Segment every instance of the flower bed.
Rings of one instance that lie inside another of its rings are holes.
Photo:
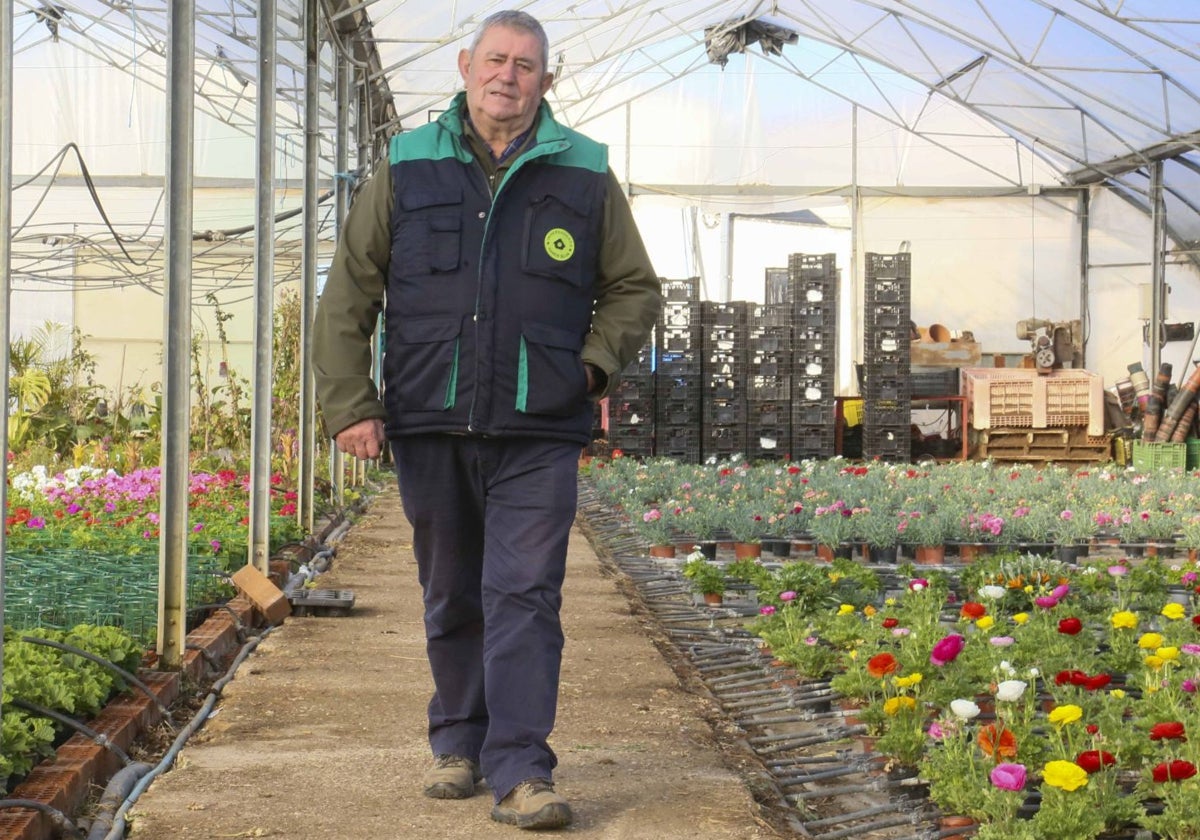
[[[831,677],[835,690],[860,706],[854,713],[876,738],[875,749],[916,770],[930,785],[930,797],[946,812],[972,816],[982,823],[976,837],[1085,839],[1137,826],[1168,838],[1200,838],[1200,810],[1194,808],[1199,748],[1200,622],[1194,566],[1154,557],[1129,561],[1121,550],[1073,563],[1004,548],[1006,524],[1014,518],[1044,524],[1021,529],[1025,540],[1079,542],[1081,520],[1091,523],[1091,537],[1128,538],[1157,518],[1183,523],[1196,515],[1196,501],[1182,475],[1147,476],[1116,471],[994,470],[975,465],[926,470],[837,464],[758,468],[735,463],[711,466],[708,477],[688,466],[686,483],[665,479],[667,465],[620,465],[598,480],[615,491],[608,497],[628,511],[740,492],[735,485],[771,483],[777,506],[765,516],[845,502],[851,520],[862,510],[958,510],[962,526],[985,521],[997,551],[954,575],[940,569],[919,576],[910,565],[880,571],[846,559],[827,565],[798,560],[768,571],[761,565],[726,571],[752,580],[761,607],[751,627],[770,645],[773,655],[809,677]],[[614,474],[654,469],[659,498],[639,497],[637,482],[622,486]]]

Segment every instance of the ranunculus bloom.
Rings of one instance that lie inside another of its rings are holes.
[[[1151,740],[1186,740],[1185,726],[1182,722],[1174,721],[1157,723],[1152,727],[1149,736]]]
[[[892,654],[884,652],[876,655],[870,658],[867,664],[867,671],[873,677],[881,679],[887,675],[895,672],[899,668],[899,663]]]
[[[1099,729],[1098,725],[1094,724],[1089,724],[1085,726],[1085,731],[1090,735],[1094,735],[1098,733]]]
[[[1069,585],[1064,583],[1057,586],[1051,591],[1051,596],[1059,600],[1063,598],[1069,593],[1070,589]]]
[[[885,629],[891,629],[898,626],[899,622],[897,618],[893,617],[886,617],[882,622],[882,627]]]
[[[983,752],[990,757],[1015,757],[1017,753],[1017,745],[1014,733],[1007,728],[999,729],[996,724],[989,724],[980,728],[977,739],[978,745]]]
[[[760,615],[767,616],[773,615],[776,611],[775,607],[771,605],[764,605],[759,608]]]
[[[979,597],[991,600],[1003,598],[1007,591],[1003,587],[995,585],[986,585],[979,588],[977,594]]]
[[[1043,771],[1043,780],[1047,784],[1065,791],[1073,791],[1088,784],[1088,773],[1076,763],[1063,760],[1055,760],[1047,763]]]
[[[1161,610],[1160,614],[1170,620],[1181,620],[1185,615],[1185,610],[1182,604],[1172,602],[1165,605]]]
[[[1078,670],[1064,670],[1057,673],[1055,677],[1055,684],[1058,686],[1069,685],[1077,685],[1086,679],[1086,674]]]
[[[1058,605],[1058,599],[1051,596],[1037,596],[1034,601],[1035,605],[1046,610]]]
[[[1000,763],[993,768],[989,776],[992,784],[999,789],[1011,791],[1019,791],[1023,789],[1026,781],[1027,772],[1024,765],[1012,763]]]
[[[916,700],[912,697],[904,695],[890,698],[883,704],[883,711],[890,716],[894,716],[898,714],[903,710],[910,710],[916,708]]]
[[[1002,702],[1014,702],[1020,699],[1023,695],[1027,687],[1027,683],[1020,680],[1006,680],[998,683],[995,694],[996,700]]]
[[[980,714],[981,710],[977,704],[970,700],[960,698],[951,701],[950,705],[950,709],[953,714],[963,720],[970,720],[976,717]]]
[[[934,645],[930,655],[930,662],[936,666],[941,667],[955,660],[961,652],[965,643],[964,636],[957,634],[952,634],[943,638]]]
[[[779,598],[781,601],[788,602],[794,600],[797,596],[797,592],[790,590],[780,593]]]
[[[993,646],[1004,647],[1012,645],[1016,640],[1010,636],[998,636],[996,637],[991,637],[989,641]]]
[[[1138,641],[1139,648],[1151,650],[1161,647],[1163,643],[1163,635],[1153,632],[1149,632],[1143,634]]]
[[[894,681],[896,686],[902,688],[910,687],[920,683],[924,676],[919,672],[914,672],[906,676],[896,677]]]
[[[1027,613],[1023,612],[1014,614],[1011,618],[1014,622],[1019,625],[1023,625],[1027,622],[1029,617]]]
[[[1127,610],[1115,612],[1111,617],[1112,626],[1116,629],[1135,629],[1138,622],[1138,618],[1136,614]]]
[[[1090,750],[1080,753],[1076,758],[1076,763],[1090,774],[1098,772],[1107,766],[1115,764],[1116,759],[1111,753],[1100,750]]]
[[[1155,655],[1165,661],[1173,661],[1178,659],[1179,655],[1179,648],[1174,646],[1163,646],[1155,649]]]
[[[1048,713],[1048,720],[1053,724],[1061,727],[1079,721],[1082,716],[1082,709],[1078,705],[1070,704],[1063,704],[1056,707]]]
[[[1195,776],[1197,771],[1195,765],[1187,761],[1181,760],[1174,760],[1169,762],[1163,762],[1154,767],[1152,772],[1154,781],[1160,783],[1171,781],[1178,781]]]
[[[1071,617],[1060,620],[1058,627],[1058,632],[1069,635],[1077,635],[1082,629],[1082,622],[1077,617]]]
[[[1111,682],[1111,675],[1106,673],[1102,673],[1089,677],[1082,686],[1085,690],[1091,691],[1095,691],[1105,687]]]
[[[934,721],[930,725],[927,731],[929,736],[937,740],[942,739],[946,734],[944,729],[938,722]]]
[[[960,613],[961,617],[973,620],[979,619],[986,614],[986,607],[979,602],[969,601],[964,603],[960,609]]]
[[[911,591],[920,591],[928,587],[929,583],[927,579],[918,578],[910,580],[908,587]]]

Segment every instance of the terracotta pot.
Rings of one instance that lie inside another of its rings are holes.
[[[939,828],[943,829],[956,828],[965,828],[977,825],[977,821],[970,817],[959,815],[949,815],[939,818]],[[974,832],[967,834],[941,834],[941,840],[968,840],[969,837],[973,836]]]
[[[990,546],[974,543],[965,543],[958,546],[958,554],[960,559],[964,562],[972,562],[992,551]]]
[[[709,605],[719,605],[723,603],[723,593],[704,593],[703,596],[705,603]]]
[[[1194,548],[1188,548],[1188,560],[1193,563],[1200,562],[1200,549]]]
[[[945,545],[938,545],[936,546],[920,546],[916,547],[915,562],[920,565],[940,565],[944,563]]]
[[[676,556],[676,549],[674,545],[668,544],[663,544],[659,545],[652,545],[649,549],[649,554],[651,557],[672,558]]]
[[[761,543],[735,543],[733,548],[736,559],[753,558],[759,558],[762,554],[762,547]]]

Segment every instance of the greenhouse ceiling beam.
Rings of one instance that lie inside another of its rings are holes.
[[[1194,131],[1172,137],[1163,142],[1155,144],[1129,154],[1090,164],[1063,174],[1064,180],[1068,183],[1076,185],[1098,184],[1110,178],[1144,168],[1157,162],[1178,157],[1184,154],[1200,150],[1200,131]]]
[[[367,99],[370,135],[374,137],[384,132],[397,121],[396,107],[386,74],[382,69],[382,61],[374,35],[374,25],[367,12],[367,4],[343,0],[321,0],[323,14],[335,48],[357,71],[356,76]],[[335,104],[333,124],[337,122]]]
[[[909,186],[886,187],[882,186],[858,186],[847,184],[831,186],[777,185],[754,184],[742,185],[704,185],[633,183],[630,187],[631,195],[652,195],[709,198],[722,197],[790,198],[827,196],[848,198],[856,194],[869,197],[969,198],[1029,196],[1027,188],[1006,186],[964,187],[933,186],[929,187]],[[1085,187],[1043,187],[1039,194],[1043,196],[1075,196]]]
[[[13,5],[11,0],[0,0],[0,336],[6,348],[10,347],[10,335],[12,230],[13,120],[14,101],[13,82],[14,69],[12,44],[14,39]],[[6,625],[6,611],[5,602],[7,555],[4,530],[0,528],[0,628]],[[7,511],[7,457],[0,459],[0,510]],[[0,376],[0,404],[8,407],[10,394],[7,358]],[[0,412],[0,441],[4,442],[7,455],[8,427],[8,411]],[[3,645],[0,644],[0,688],[4,683]],[[7,710],[0,706],[0,714]]]

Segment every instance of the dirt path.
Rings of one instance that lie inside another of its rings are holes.
[[[340,546],[333,570],[319,581],[322,588],[353,589],[357,601],[350,617],[290,617],[243,665],[226,692],[217,713],[183,751],[175,769],[158,779],[133,808],[131,839],[256,838],[387,840],[394,838],[512,838],[529,835],[489,820],[490,791],[466,801],[432,801],[420,795],[420,779],[428,761],[423,712],[432,686],[424,658],[420,600],[408,527],[393,488],[377,500]],[[566,642],[559,720],[551,742],[559,756],[556,786],[573,804],[577,821],[567,833],[572,837],[641,840],[755,840],[792,836],[767,825],[748,790],[756,768],[733,748],[720,746],[708,722],[714,708],[703,697],[687,693],[578,528],[572,535],[564,607]]]

